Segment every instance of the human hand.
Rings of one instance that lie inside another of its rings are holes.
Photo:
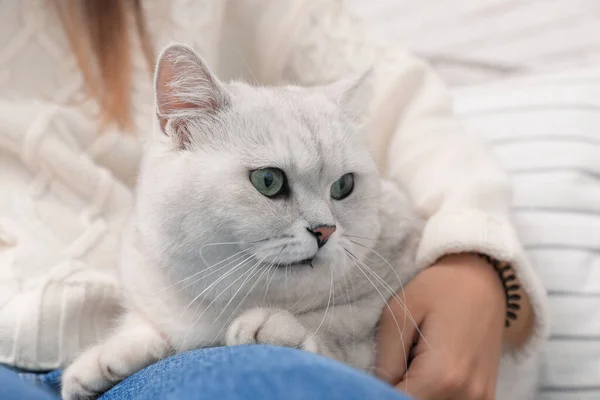
[[[405,308],[395,299],[389,301],[390,309],[384,309],[378,332],[378,354],[376,364],[377,375],[399,389],[420,400],[486,400],[494,398],[499,363],[502,351],[503,334],[506,312],[506,301],[503,286],[495,270],[483,258],[469,254],[445,256],[433,266],[419,273],[405,288],[404,293],[397,294],[403,299],[411,315],[406,315]]]

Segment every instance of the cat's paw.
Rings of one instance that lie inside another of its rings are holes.
[[[266,344],[297,348],[311,352],[324,354],[325,350],[323,345],[322,347],[313,333],[310,332],[290,313],[284,310],[264,308],[256,308],[245,312],[235,319],[229,327],[227,331],[225,341],[228,346],[248,344]]]
[[[83,352],[65,371],[62,378],[62,396],[64,400],[75,400],[94,399],[119,382],[138,371],[166,356],[171,351],[168,343],[150,327],[145,325],[122,327],[120,331],[105,341]]]
[[[107,360],[100,346],[96,346],[86,351],[80,356],[67,368],[62,377],[62,385],[61,394],[63,400],[80,400],[95,399],[102,393],[107,390],[124,377],[119,376],[114,367]]]

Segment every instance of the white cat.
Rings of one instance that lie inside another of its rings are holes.
[[[84,352],[64,373],[62,394],[65,399],[85,399],[95,397],[129,375],[173,353],[209,346],[260,343],[296,347],[329,356],[369,372],[375,356],[374,331],[386,300],[416,273],[414,258],[422,225],[405,193],[381,179],[362,139],[361,116],[369,94],[368,74],[358,79],[317,88],[280,87],[276,88],[253,87],[242,83],[223,84],[216,78],[193,50],[181,45],[171,45],[161,54],[157,66],[155,84],[159,135],[147,145],[139,181],[135,214],[125,238],[120,268],[126,311],[111,337]]]

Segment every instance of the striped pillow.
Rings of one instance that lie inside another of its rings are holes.
[[[563,75],[530,78],[461,89],[454,92],[456,112],[463,116],[468,130],[484,137],[502,164],[513,177],[515,198],[514,215],[526,251],[548,291],[552,316],[551,337],[545,348],[539,400],[600,400],[600,70]]]

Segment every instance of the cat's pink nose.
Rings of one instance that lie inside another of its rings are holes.
[[[307,228],[315,237],[317,241],[318,247],[321,248],[326,243],[329,238],[336,230],[336,225],[321,225],[323,226],[318,226],[314,228]]]

